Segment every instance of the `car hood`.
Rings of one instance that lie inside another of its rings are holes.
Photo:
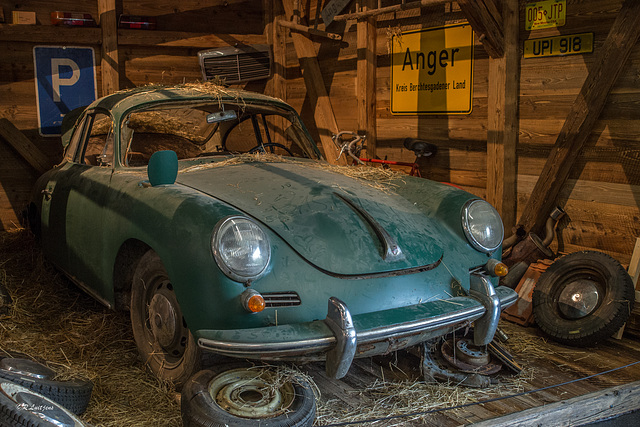
[[[252,162],[222,166],[208,165],[179,173],[177,182],[228,203],[262,223],[283,239],[306,261],[330,274],[358,276],[424,267],[428,269],[437,265],[443,254],[442,233],[436,221],[419,210],[415,205],[393,191],[390,187],[382,188],[369,181],[353,178],[316,164],[295,161],[278,163]]]

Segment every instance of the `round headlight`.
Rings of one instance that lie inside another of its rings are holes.
[[[476,199],[468,202],[464,205],[462,215],[462,223],[465,234],[470,244],[477,250],[488,253],[495,251],[501,245],[504,235],[504,231],[501,219],[497,211],[487,201]]]
[[[217,224],[212,237],[212,248],[217,264],[226,275],[233,280],[243,282],[256,279],[264,273],[269,263],[270,257],[270,243],[267,236],[260,226],[253,221],[245,217],[233,216],[224,219]]]

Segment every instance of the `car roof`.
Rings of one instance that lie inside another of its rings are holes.
[[[109,110],[115,115],[121,114],[133,107],[150,103],[169,101],[212,100],[217,102],[222,101],[228,102],[232,101],[247,104],[276,104],[281,107],[291,110],[292,108],[282,101],[276,98],[261,94],[207,83],[197,83],[174,86],[148,85],[120,91],[94,101],[88,108],[101,108]]]

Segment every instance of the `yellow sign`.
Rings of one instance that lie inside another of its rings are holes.
[[[473,34],[471,26],[467,23],[406,32],[398,36],[394,35],[392,39],[391,92],[391,113],[398,115],[431,114],[469,114],[472,108]]]
[[[593,52],[593,33],[580,33],[582,34],[567,35],[544,38],[525,40],[524,45],[524,58],[529,58],[567,55],[587,53]]]
[[[525,30],[529,31],[539,29],[564,26],[566,21],[566,0],[546,0],[533,3],[526,3],[525,20]]]

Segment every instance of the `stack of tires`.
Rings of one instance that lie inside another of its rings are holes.
[[[79,427],[88,425],[75,416],[86,411],[90,398],[93,386],[91,382],[83,380],[55,381],[56,372],[42,364],[24,357],[0,357],[0,427],[11,427],[20,426],[39,427],[60,426]]]

